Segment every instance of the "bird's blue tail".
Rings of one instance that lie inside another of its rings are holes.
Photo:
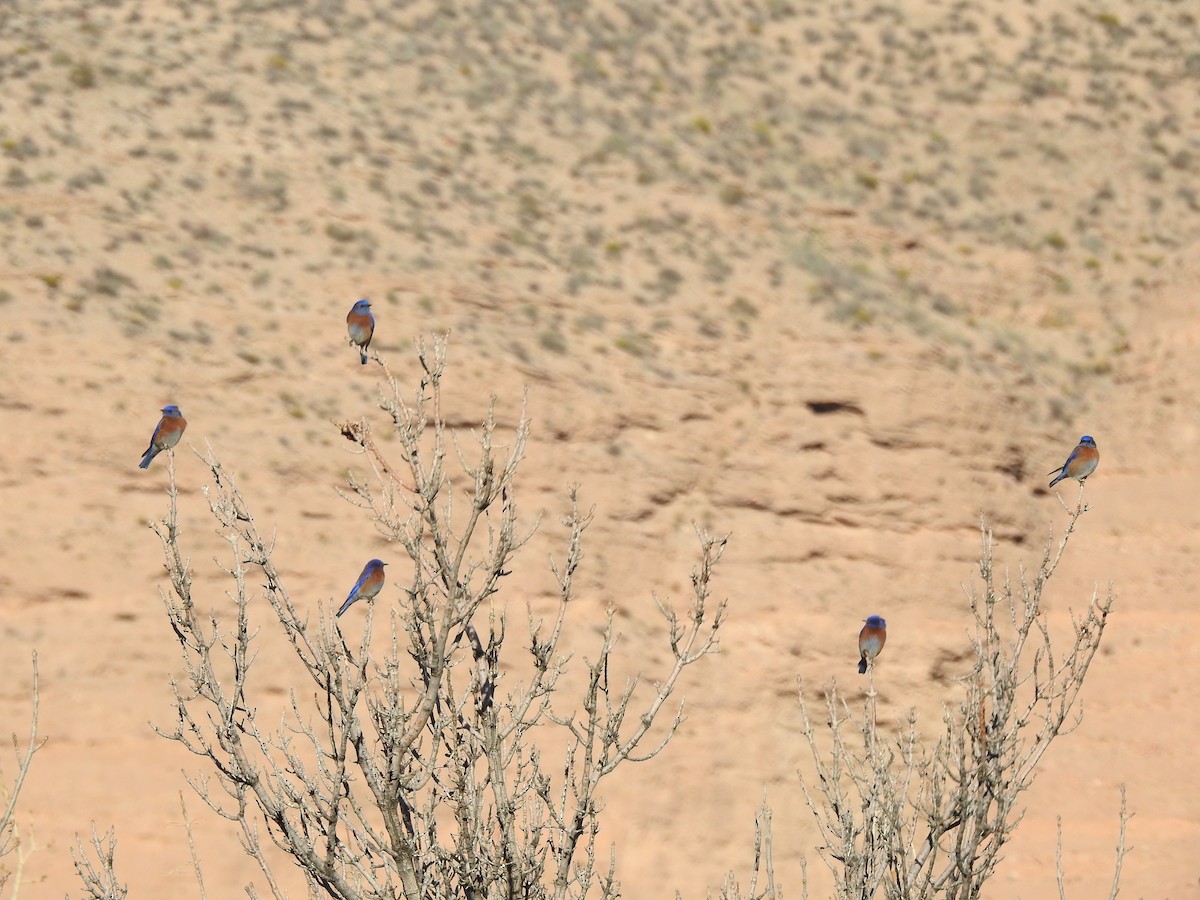
[[[157,454],[158,451],[155,448],[151,447],[145,453],[139,464],[139,468],[144,469],[148,469],[151,462]]]

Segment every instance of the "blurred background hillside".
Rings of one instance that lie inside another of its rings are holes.
[[[1200,796],[1186,776],[1195,759],[1200,508],[1200,354],[1200,10],[1185,2],[1066,3],[569,0],[518,2],[19,0],[0,10],[0,627],[0,734],[27,729],[31,652],[39,652],[45,737],[19,808],[27,843],[21,890],[40,897],[77,890],[68,847],[91,823],[118,828],[117,864],[135,896],[195,894],[177,795],[186,791],[210,893],[228,895],[256,876],[230,831],[185,790],[195,764],[150,729],[171,724],[170,679],[180,668],[159,598],[162,551],[146,525],[166,511],[164,460],[136,469],[162,405],[177,403],[191,424],[175,458],[197,587],[217,614],[228,604],[196,450],[211,445],[240,480],[296,597],[339,604],[367,558],[395,553],[335,490],[359,464],[333,423],[366,415],[387,431],[377,405],[378,365],[363,367],[345,341],[345,312],[360,295],[373,299],[377,350],[402,380],[416,379],[413,339],[450,329],[449,417],[465,430],[482,419],[491,393],[511,424],[526,389],[534,430],[517,497],[527,524],[543,521],[502,597],[516,620],[553,602],[548,555],[562,556],[568,483],[596,510],[570,644],[586,657],[609,604],[616,608],[625,664],[653,682],[668,661],[652,596],[683,601],[698,546],[693,523],[732,537],[715,588],[731,605],[721,654],[693,670],[682,733],[662,757],[610,786],[601,842],[613,841],[626,897],[701,896],[751,861],[754,814],[765,792],[775,812],[776,877],[796,897],[804,854],[814,898],[830,890],[796,774],[805,770],[796,687],[860,689],[854,637],[867,614],[885,615],[890,635],[878,669],[882,727],[895,729],[913,706],[934,733],[967,650],[965,588],[976,574],[980,516],[996,531],[1002,565],[1033,565],[1065,514],[1045,477],[1088,432],[1103,456],[1048,615],[1058,635],[1098,587],[1114,582],[1120,600],[1085,692],[1083,725],[1052,749],[989,897],[1054,898],[1054,833],[1061,815],[1069,896],[1100,897],[1110,881],[1121,782],[1133,814],[1124,883],[1130,897],[1200,898]],[[285,670],[264,650],[259,670],[280,698],[291,688]]]

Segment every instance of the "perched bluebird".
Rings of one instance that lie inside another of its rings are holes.
[[[340,617],[353,603],[360,599],[372,599],[379,593],[384,584],[384,569],[385,563],[378,559],[372,559],[367,563],[344,603],[337,612],[336,616]]]
[[[1098,465],[1099,455],[1094,438],[1085,434],[1060,469],[1051,470],[1050,474],[1058,473],[1048,486],[1052,487],[1065,478],[1074,478],[1082,484],[1094,471]]]
[[[864,675],[867,671],[869,661],[874,660],[882,650],[886,641],[886,621],[878,615],[873,615],[865,620],[865,624],[859,633],[858,645],[860,654],[859,673]]]
[[[366,351],[372,339],[375,323],[374,318],[370,311],[370,302],[365,298],[357,301],[347,315],[347,325],[350,342],[359,347],[361,362],[364,366],[368,360]]]
[[[186,427],[187,423],[176,405],[168,405],[161,410],[163,414],[152,435],[150,443],[139,464],[139,468],[147,469],[154,458],[161,452],[172,448],[177,445]]]

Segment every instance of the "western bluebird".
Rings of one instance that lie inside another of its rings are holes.
[[[1099,455],[1094,438],[1085,434],[1060,469],[1051,470],[1050,474],[1058,473],[1048,486],[1052,487],[1065,478],[1074,478],[1082,484],[1094,471],[1098,465]]]
[[[344,603],[337,612],[335,616],[340,617],[353,603],[360,599],[373,599],[380,591],[384,584],[384,569],[385,563],[378,559],[372,559],[367,563]]]
[[[147,469],[154,458],[161,452],[172,448],[177,445],[186,427],[187,423],[176,405],[168,405],[161,410],[163,414],[152,435],[149,446],[145,452],[139,464],[139,468]]]
[[[858,644],[860,655],[860,660],[858,670],[860,674],[866,674],[868,667],[868,663],[876,658],[883,648],[886,641],[886,621],[878,615],[873,615],[865,620],[865,624],[859,635]]]
[[[366,351],[372,339],[375,323],[374,318],[370,311],[370,302],[365,298],[357,301],[347,315],[347,325],[350,342],[359,347],[361,362],[364,366],[368,360]]]

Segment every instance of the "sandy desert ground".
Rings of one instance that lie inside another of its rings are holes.
[[[239,478],[295,597],[339,603],[366,559],[395,552],[336,490],[359,463],[334,423],[367,415],[382,432],[376,363],[363,367],[345,341],[344,313],[360,295],[376,303],[376,350],[402,379],[415,377],[414,339],[449,329],[451,417],[466,427],[482,419],[491,393],[510,422],[526,389],[534,431],[518,483],[525,523],[544,517],[503,598],[517,609],[552,596],[548,555],[561,555],[567,485],[596,509],[570,641],[584,655],[609,604],[616,608],[625,663],[658,678],[667,657],[652,595],[683,602],[697,551],[694,523],[731,537],[715,586],[731,610],[720,650],[686,681],[687,723],[658,761],[618,774],[606,789],[603,840],[615,842],[625,897],[701,897],[750,863],[754,813],[765,794],[774,811],[776,872],[788,896],[799,897],[803,855],[815,898],[830,892],[797,778],[811,767],[801,740],[796,684],[858,689],[854,636],[866,614],[885,614],[890,634],[878,674],[885,729],[914,708],[933,731],[956,686],[938,673],[966,647],[966,587],[975,576],[981,515],[995,532],[1004,566],[1032,565],[1067,516],[1044,476],[1088,432],[1103,453],[1079,531],[1052,586],[1048,616],[1056,633],[1111,580],[1119,600],[1084,693],[1084,723],[1049,752],[988,897],[1055,898],[1055,828],[1061,816],[1068,897],[1108,896],[1122,783],[1132,812],[1122,897],[1200,898],[1200,790],[1196,786],[1200,492],[1200,15],[1187,2],[815,1],[576,2],[17,0],[0,9],[0,534],[0,734],[27,732],[32,653],[40,659],[42,748],[19,801],[19,896],[79,895],[69,852],[76,835],[116,827],[118,869],[135,897],[197,896],[179,806],[188,800],[210,896],[233,896],[259,877],[229,830],[186,791],[197,763],[151,729],[170,724],[179,657],[158,593],[167,585],[152,522],[166,513],[166,467],[136,468],[161,405],[179,403],[190,424],[176,457],[185,538],[202,598],[219,614],[228,605],[198,452],[210,446]],[[266,657],[263,677],[279,692],[289,687]]]

